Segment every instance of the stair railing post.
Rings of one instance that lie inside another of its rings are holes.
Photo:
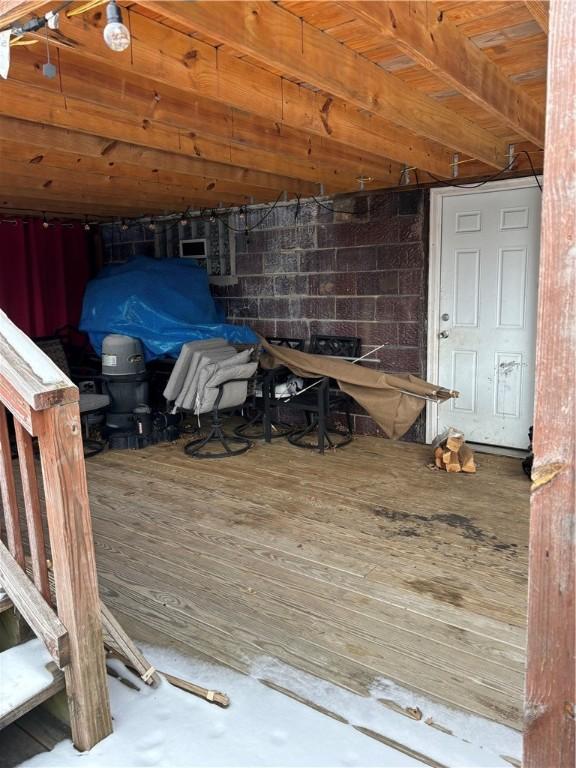
[[[58,615],[68,630],[70,643],[70,664],[64,669],[69,703],[73,742],[78,749],[87,750],[111,733],[112,727],[107,685],[94,548],[82,443],[79,407],[76,401],[52,407],[38,413],[37,430],[43,475],[47,518],[50,537]]]

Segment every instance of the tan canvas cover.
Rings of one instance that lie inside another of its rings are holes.
[[[441,402],[455,396],[459,393],[450,391],[409,374],[389,374],[333,357],[310,354],[282,346],[271,345],[262,338],[262,344],[265,351],[261,359],[262,367],[269,368],[282,364],[289,368],[295,375],[307,378],[327,376],[336,380],[341,390],[348,394],[364,408],[390,438],[398,438],[405,434],[421,412],[428,398]]]

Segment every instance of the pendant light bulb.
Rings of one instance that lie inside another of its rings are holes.
[[[130,44],[130,33],[128,29],[122,22],[122,16],[121,11],[115,0],[111,0],[108,4],[106,9],[107,17],[107,23],[103,32],[104,41],[109,48],[114,51],[121,52],[127,49]]]

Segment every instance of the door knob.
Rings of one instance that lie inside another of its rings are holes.
[[[438,335],[438,336],[440,339],[444,339],[448,338],[449,334],[448,331],[441,331]]]

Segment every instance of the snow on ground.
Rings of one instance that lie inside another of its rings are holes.
[[[415,721],[384,706],[377,699],[404,697],[402,705],[412,700],[411,693],[380,680],[371,697],[362,697],[268,658],[262,658],[253,665],[251,676],[246,676],[224,667],[203,663],[170,650],[144,647],[144,652],[156,667],[198,684],[227,693],[231,699],[231,706],[224,710],[164,682],[156,689],[151,689],[129,673],[117,662],[109,662],[118,672],[136,682],[141,690],[137,692],[109,676],[115,732],[88,753],[77,753],[69,741],[62,742],[51,753],[44,753],[26,762],[24,766],[123,768],[130,766],[207,766],[233,767],[280,766],[377,766],[381,768],[419,767],[424,764],[356,730],[353,726],[365,727],[428,756],[447,766],[478,768],[511,767],[499,755],[519,756],[519,737],[515,732],[481,719],[454,713],[455,720],[450,721],[451,711],[439,708],[420,698],[417,704],[425,715],[421,721]],[[339,716],[347,722],[341,722],[262,684],[258,679],[264,679],[288,689]],[[424,723],[427,716],[438,717],[442,725],[449,728],[452,722],[465,730],[466,740],[441,732]]]

